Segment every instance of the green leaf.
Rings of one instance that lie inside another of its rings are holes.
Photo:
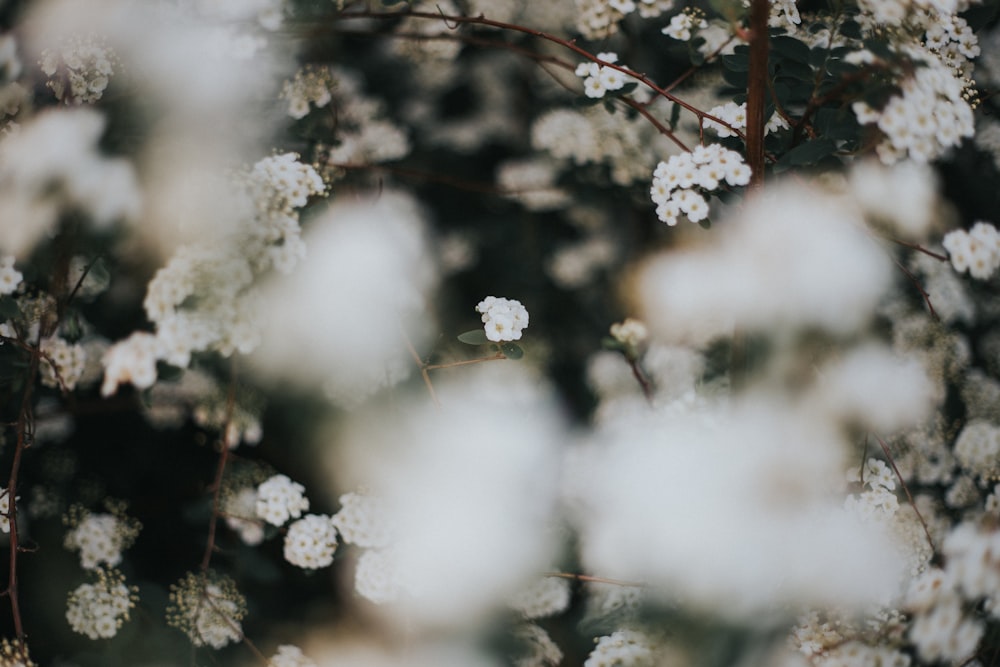
[[[811,67],[807,64],[790,60],[784,60],[776,64],[776,76],[791,78],[800,81],[806,81],[811,82],[814,77],[814,73]]]
[[[476,329],[474,330],[467,331],[457,336],[458,340],[466,344],[473,345],[477,345],[475,346],[486,344],[488,340],[483,329]]]
[[[638,88],[638,83],[636,82],[625,84],[621,89],[615,91],[615,95],[623,95],[630,94]]]
[[[771,38],[771,47],[775,53],[786,59],[807,64],[810,62],[810,49],[808,45],[801,41],[790,36],[784,35]]]
[[[671,130],[675,130],[680,117],[681,110],[681,106],[677,103],[673,103],[669,120],[669,126]]]
[[[624,348],[621,342],[616,339],[609,337],[603,337],[601,340],[601,345],[603,349],[617,351],[623,351]]]
[[[727,69],[723,71],[723,77],[726,83],[733,87],[744,91],[747,87],[748,81],[748,76],[746,72],[738,72]]]
[[[722,55],[722,62],[726,69],[735,72],[747,72],[749,69],[749,58],[748,54],[737,54],[735,53],[731,55]]]
[[[862,35],[860,25],[854,21],[849,19],[840,24],[838,32],[843,36],[854,39],[861,39]]]
[[[573,105],[577,107],[581,107],[583,108],[595,106],[605,100],[602,98],[593,98],[585,96],[581,96],[583,97],[578,97],[573,100]]]
[[[23,316],[15,299],[9,296],[0,297],[0,321],[19,319]]]
[[[823,138],[798,145],[780,158],[774,168],[775,172],[783,171],[794,166],[802,166],[814,164],[836,151],[836,144],[830,139]]]
[[[823,137],[834,140],[845,140],[856,139],[860,128],[853,113],[845,109],[824,108],[817,111],[815,125]]]
[[[501,350],[508,359],[515,360],[521,359],[523,357],[524,353],[521,347],[514,343],[510,342],[506,342],[501,345]]]
[[[701,227],[706,230],[708,230],[711,228],[711,224],[710,220],[707,218],[698,222],[697,224]]]

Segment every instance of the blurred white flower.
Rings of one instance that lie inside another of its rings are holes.
[[[419,348],[431,325],[424,302],[436,279],[424,236],[424,224],[413,200],[401,194],[384,193],[374,202],[335,204],[321,217],[312,222],[305,239],[310,251],[295,274],[265,287],[261,311],[268,313],[263,342],[254,360],[265,374],[309,386],[321,386],[339,403],[352,406],[377,389],[407,377],[415,366],[407,347],[407,336]]]
[[[353,427],[341,434],[337,457],[329,463],[335,475],[355,477],[384,499],[385,514],[395,527],[391,562],[380,558],[388,569],[384,580],[397,582],[403,592],[394,604],[382,608],[390,618],[405,619],[409,627],[475,627],[489,612],[502,609],[507,596],[550,568],[556,546],[551,528],[558,485],[556,448],[562,431],[550,398],[533,377],[509,361],[482,365],[436,384],[441,409],[426,399],[401,409],[391,422],[359,416]],[[372,572],[366,573],[366,581],[377,582]]]
[[[893,276],[889,257],[865,234],[862,217],[849,202],[807,187],[781,183],[753,200],[740,215],[712,237],[713,243],[699,250],[684,248],[652,260],[640,276],[639,295],[645,318],[655,336],[674,341],[705,343],[717,336],[731,334],[735,325],[747,330],[774,332],[789,328],[818,327],[844,335],[865,324]]]

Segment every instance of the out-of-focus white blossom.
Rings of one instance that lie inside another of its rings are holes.
[[[136,218],[140,209],[138,185],[131,165],[124,159],[107,157],[98,152],[98,143],[105,129],[104,116],[91,109],[52,109],[36,115],[22,126],[19,132],[0,137],[0,247],[19,257],[29,252],[43,235],[51,231],[61,213],[73,209],[83,211],[97,227],[105,228],[116,221]]]
[[[381,608],[390,618],[427,627],[470,627],[483,620],[489,612],[499,609],[510,591],[521,587],[551,565],[554,543],[550,523],[556,497],[556,448],[561,434],[546,390],[522,366],[499,362],[467,369],[468,373],[434,382],[441,409],[426,399],[401,408],[392,422],[360,419],[337,437],[350,453],[331,462],[333,473],[357,484],[364,484],[385,501],[386,514],[395,526],[391,557],[368,551],[363,557],[389,565],[376,590],[397,590],[397,601]]]
[[[413,199],[385,191],[376,201],[335,203],[323,216],[313,220],[306,238],[311,252],[292,277],[271,282],[262,296],[261,311],[268,313],[262,345],[254,357],[257,367],[266,374],[310,386],[321,385],[336,402],[353,406],[382,386],[396,382],[409,375],[414,366],[407,348],[407,337],[419,349],[429,328],[425,298],[436,280],[424,236],[424,223]]]
[[[716,336],[732,334],[734,325],[752,331],[778,331],[803,327],[819,327],[835,333],[848,333],[868,322],[881,295],[888,288],[892,274],[891,261],[864,232],[863,223],[856,210],[829,194],[781,183],[748,204],[723,234],[715,235],[706,247],[668,253],[648,263],[639,281],[644,317],[654,335],[668,340],[704,343]]]

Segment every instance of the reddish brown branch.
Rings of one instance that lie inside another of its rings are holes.
[[[750,190],[758,189],[763,183],[765,159],[764,148],[764,137],[765,127],[764,110],[768,85],[768,57],[769,45],[768,22],[770,7],[768,0],[751,0],[749,23],[750,36],[748,82],[747,94],[746,141],[747,163],[751,171]]]
[[[210,565],[212,554],[214,553],[218,521],[221,515],[221,506],[223,482],[223,478],[229,455],[230,447],[230,434],[235,406],[237,378],[237,362],[234,354],[231,363],[230,382],[227,397],[225,418],[220,439],[220,446],[221,450],[212,487],[213,493],[212,514],[209,521],[209,528],[207,541],[200,568],[203,573],[207,573]]]
[[[923,528],[927,540],[932,552],[936,552],[936,548],[928,527],[925,521],[916,505],[905,481],[898,469],[895,463],[888,446],[883,439],[876,434],[873,434],[879,443],[887,460],[892,468],[912,508]]]
[[[730,130],[745,140],[746,136],[741,130],[734,128],[727,122],[695,107],[661,87],[644,74],[624,66],[602,60],[576,44],[574,40],[567,40],[546,32],[520,25],[488,19],[483,16],[459,16],[436,13],[405,10],[396,12],[362,11],[343,12],[332,16],[330,20],[347,20],[363,18],[382,20],[391,20],[403,18],[413,18],[444,21],[450,29],[454,29],[447,23],[480,25],[525,34],[557,44],[603,67],[614,69],[631,78],[644,84],[659,95],[677,104],[693,114],[701,121],[706,119],[711,120]],[[766,36],[766,15],[765,17],[765,38]]]

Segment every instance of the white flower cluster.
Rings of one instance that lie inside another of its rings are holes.
[[[630,667],[654,667],[657,663],[656,656],[650,639],[642,633],[631,630],[619,630],[608,636],[600,637],[584,663],[584,667],[615,667],[626,664]]]
[[[997,592],[1000,581],[1000,532],[982,530],[973,521],[965,521],[954,527],[945,539],[941,549],[945,563],[944,569],[930,568],[910,583],[905,599],[905,608],[913,617],[908,636],[916,647],[921,657],[928,662],[945,662],[962,660],[975,653],[985,630],[982,620],[969,615],[968,610],[976,608],[979,602],[985,600],[982,607],[994,619],[1000,617]]]
[[[288,528],[284,542],[284,557],[291,564],[307,569],[316,569],[328,566],[333,562],[333,557],[337,544],[337,531],[329,516],[309,514],[291,524]]]
[[[959,464],[968,471],[984,479],[988,479],[1000,473],[1000,429],[990,421],[983,419],[974,419],[965,424],[955,443],[954,454]]]
[[[617,32],[619,23],[625,16],[637,11],[642,18],[654,18],[674,8],[674,0],[575,0],[576,8],[576,27],[586,39],[603,39]]]
[[[109,158],[98,149],[105,127],[105,117],[92,108],[57,109],[53,108],[39,113],[19,126],[19,131],[0,135],[0,229],[3,233],[4,251],[21,257],[29,254],[34,245],[48,234],[64,211],[72,210],[85,214],[92,225],[105,228],[120,220],[137,218],[140,208],[140,194],[134,170],[126,159]]]
[[[703,13],[695,8],[685,8],[684,11],[672,17],[670,24],[662,29],[662,33],[674,39],[682,41],[689,41],[693,35],[692,30],[697,31],[704,29],[708,27],[708,23],[705,19]]]
[[[528,312],[520,301],[492,296],[488,296],[476,306],[476,311],[481,313],[487,339],[494,342],[520,340],[523,329],[528,326],[529,318]]]
[[[10,533],[10,524],[9,515],[11,508],[10,492],[5,488],[0,491],[0,532],[5,533]]]
[[[592,164],[607,164],[612,182],[618,185],[628,185],[645,180],[660,156],[670,149],[668,140],[660,134],[642,117],[631,117],[627,114],[609,114],[603,108],[591,107],[579,111],[562,108],[545,113],[534,122],[531,133],[533,149],[546,151],[557,159],[570,161],[575,165]]]
[[[120,384],[129,383],[140,389],[147,389],[155,383],[157,376],[156,365],[159,347],[155,335],[145,332],[135,332],[127,338],[111,346],[105,353],[102,360],[104,368],[104,378],[101,391],[102,396],[109,396],[115,393]]]
[[[256,515],[260,518],[275,526],[281,526],[291,518],[297,518],[301,516],[302,512],[308,510],[310,505],[309,501],[304,495],[304,486],[293,481],[285,475],[279,474],[273,476],[259,485],[257,489],[256,504]]]
[[[928,49],[911,49],[913,57],[921,62],[912,75],[899,83],[901,94],[892,96],[883,109],[874,109],[861,100],[851,106],[859,124],[875,124],[885,137],[876,147],[879,158],[886,164],[892,164],[908,156],[919,162],[928,162],[942,155],[951,148],[958,146],[964,138],[974,135],[974,114],[968,100],[965,82],[956,77],[955,71]]]
[[[102,40],[93,35],[83,37],[77,36],[71,37],[57,49],[46,49],[41,53],[40,68],[50,78],[46,85],[53,90],[56,98],[69,104],[94,103],[101,98],[109,83],[110,77],[114,74],[117,58],[111,48]]]
[[[695,188],[710,192],[717,189],[724,183],[734,187],[749,184],[751,173],[739,153],[723,148],[720,144],[698,145],[692,152],[671,156],[667,162],[660,162],[654,173],[650,192],[653,202],[657,204],[656,212],[659,219],[671,226],[676,225],[680,215],[686,215],[690,221],[696,223],[707,218],[709,210],[705,196]]]
[[[256,292],[250,289],[256,276],[272,267],[288,274],[306,253],[300,234],[298,211],[311,197],[325,193],[325,185],[314,168],[301,163],[296,153],[286,153],[261,159],[242,178],[242,185],[253,204],[253,224],[241,225],[225,243],[201,246],[182,246],[149,283],[144,305],[147,316],[156,326],[156,338],[151,350],[146,339],[134,341],[137,348],[129,352],[142,352],[142,361],[148,362],[152,354],[152,365],[140,366],[142,370],[152,369],[152,374],[141,374],[142,383],[131,380],[138,387],[147,387],[155,381],[155,360],[161,360],[179,367],[188,367],[192,353],[209,350],[228,355],[235,351],[247,354],[258,345],[260,336]],[[127,372],[116,382],[108,371],[105,395],[113,393],[119,382],[129,380]]]
[[[246,601],[231,579],[214,573],[203,575],[189,574],[171,586],[167,611],[168,624],[179,629],[185,633],[194,646],[210,646],[217,649],[242,639],[242,629],[241,622],[246,613]]]
[[[6,295],[13,294],[21,284],[23,278],[23,274],[14,268],[15,258],[12,254],[0,257],[0,295]]]
[[[280,96],[289,101],[288,115],[295,119],[302,119],[310,112],[311,106],[322,108],[332,101],[331,89],[337,84],[329,68],[315,65],[307,65],[297,71],[293,79],[285,82]]]
[[[326,160],[337,174],[336,164],[370,164],[391,161],[406,156],[410,151],[410,144],[406,134],[386,117],[384,103],[364,94],[360,76],[344,68],[328,67],[333,83],[333,105],[336,109],[337,117],[336,139],[338,145],[326,148]]]
[[[43,385],[51,387],[60,387],[68,391],[73,390],[85,370],[86,364],[86,355],[83,347],[78,344],[71,344],[57,336],[51,336],[42,340],[40,344],[40,350],[43,355],[39,368]]]
[[[247,189],[254,198],[257,211],[255,225],[249,234],[251,263],[258,272],[272,266],[287,275],[304,256],[306,247],[300,237],[299,217],[296,210],[305,206],[310,196],[322,195],[325,191],[325,184],[314,168],[301,162],[298,153],[286,153],[263,158],[254,164],[248,176]]]
[[[856,495],[849,495],[845,502],[846,508],[860,517],[864,520],[887,520],[892,518],[896,513],[899,507],[898,499],[893,492],[896,484],[896,479],[891,469],[881,460],[869,458],[865,464],[863,470],[856,468],[851,469],[848,473],[847,479],[851,482],[863,482],[867,489]]]
[[[139,531],[139,524],[111,513],[86,513],[81,517],[71,518],[69,523],[75,523],[67,533],[64,539],[64,547],[71,551],[79,551],[81,564],[84,569],[93,570],[101,565],[116,566],[121,562],[123,550],[129,547],[134,541]]]
[[[378,548],[388,546],[392,539],[393,530],[384,501],[374,496],[352,492],[340,496],[341,509],[332,517],[331,521],[344,542],[365,548]]]
[[[93,584],[86,583],[81,585],[68,595],[66,617],[73,630],[94,640],[114,637],[124,622],[129,620],[129,611],[135,604],[135,594],[124,582],[124,575],[114,570],[98,569],[98,582]]]
[[[264,541],[264,531],[262,522],[256,518],[257,490],[252,487],[245,487],[234,493],[227,496],[223,507],[226,523],[229,528],[238,534],[241,540],[247,545],[254,546]]]
[[[303,654],[301,649],[293,645],[280,645],[275,654],[268,662],[268,667],[316,667],[316,663]]]
[[[536,619],[556,615],[566,610],[569,606],[571,595],[571,588],[569,579],[557,577],[542,577],[508,598],[507,602],[510,607],[528,619]]]
[[[625,320],[611,325],[610,330],[610,334],[613,339],[624,347],[627,351],[636,352],[643,348],[648,341],[649,337],[649,331],[645,324],[640,320],[633,318],[628,318]]]
[[[587,97],[594,98],[602,98],[607,91],[621,90],[628,82],[628,77],[619,70],[591,61],[587,61],[578,65],[575,71],[576,75],[584,79],[584,91]],[[618,55],[612,52],[602,52],[597,54],[597,58],[608,63],[617,63]]]
[[[724,125],[710,119],[704,119],[703,124],[706,129],[712,129],[721,138],[738,136],[735,130],[745,130],[747,118],[746,113],[746,103],[737,104],[733,101],[711,108],[708,114],[717,118],[728,124]],[[780,129],[789,129],[789,125],[781,115],[775,111],[765,125],[765,134],[769,134]]]
[[[953,230],[944,237],[943,246],[948,252],[952,265],[957,272],[963,273],[967,270],[972,277],[981,280],[988,280],[1000,267],[1000,233],[992,224],[979,221],[969,231],[961,230]]]
[[[514,629],[514,637],[525,649],[525,654],[515,660],[514,667],[556,667],[562,663],[564,657],[563,653],[544,629],[533,623],[526,623]]]
[[[377,605],[381,605],[395,602],[406,588],[402,582],[399,570],[398,552],[395,548],[366,549],[358,559],[355,574],[355,591],[362,597]]]
[[[497,183],[504,191],[504,195],[518,201],[530,211],[543,211],[563,208],[572,201],[568,191],[557,186],[556,181],[559,172],[551,159],[529,159],[510,160],[501,164],[497,171]]]

